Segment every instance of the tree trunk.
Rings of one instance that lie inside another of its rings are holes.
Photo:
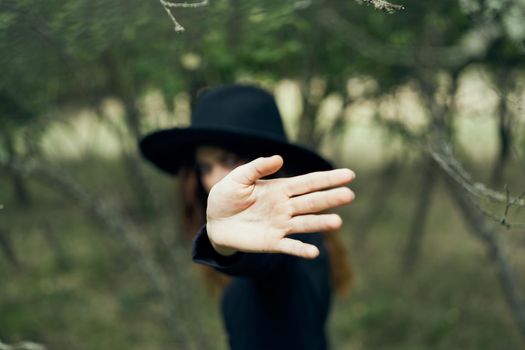
[[[303,57],[303,69],[301,85],[303,112],[300,119],[298,134],[298,142],[304,145],[308,145],[311,149],[318,149],[320,142],[316,132],[318,107],[322,99],[318,96],[313,96],[312,89],[312,82],[315,77],[316,68],[318,64],[318,59],[319,49],[323,40],[321,31],[317,30],[313,30],[303,38],[307,44]],[[298,12],[302,18],[312,24],[315,17],[315,13],[311,8]]]
[[[489,227],[487,219],[467,195],[463,188],[445,174],[449,191],[462,213],[465,221],[472,234],[484,244],[490,258],[496,266],[498,275],[504,296],[510,311],[523,338],[525,341],[525,303],[520,293],[515,274],[510,264],[507,259],[503,250],[500,246],[498,234],[493,228]]]
[[[7,260],[10,265],[17,269],[21,267],[20,263],[12,244],[10,237],[10,232],[6,229],[0,228],[0,248],[3,252]]]
[[[308,97],[308,93],[303,93],[303,113],[302,113],[300,126],[298,134],[298,142],[304,145],[308,145],[311,149],[317,149],[319,146],[319,140],[316,134],[316,122],[317,106],[315,106],[310,102]]]
[[[402,266],[404,271],[407,272],[413,269],[419,257],[421,249],[421,244],[424,232],[425,224],[428,216],[433,193],[435,188],[437,179],[436,172],[437,170],[432,159],[426,159],[424,167],[424,173],[421,182],[419,197],[416,207],[403,258]]]
[[[359,222],[359,231],[355,239],[355,251],[358,252],[366,250],[369,232],[377,222],[378,217],[381,217],[390,196],[394,188],[400,173],[400,166],[398,160],[393,160],[388,165],[383,168],[378,184],[373,192],[370,196],[371,200],[370,201],[371,204],[364,216]],[[378,203],[382,203],[382,205],[378,205]]]
[[[152,191],[146,179],[143,168],[143,162],[138,156],[137,144],[142,136],[142,127],[140,119],[140,112],[137,106],[137,99],[134,78],[131,73],[125,71],[125,62],[119,62],[118,58],[108,55],[104,60],[109,81],[112,89],[122,101],[124,105],[126,127],[129,135],[122,135],[121,139],[122,145],[124,166],[135,198],[136,204],[133,208],[138,208],[140,214],[149,217],[154,213],[156,207]],[[128,151],[127,143],[131,137],[132,146],[130,151]]]
[[[498,130],[499,142],[499,150],[497,158],[494,163],[492,172],[491,181],[494,187],[498,187],[502,185],[503,181],[503,176],[505,167],[509,160],[512,142],[512,117],[508,109],[508,102],[506,98],[507,88],[504,87],[509,83],[506,81],[501,81],[503,87],[502,90],[498,106],[499,122]],[[508,78],[508,73],[503,75]]]
[[[26,208],[30,207],[32,202],[30,193],[27,184],[26,180],[21,176],[15,172],[11,171],[7,169],[8,176],[10,177],[14,194],[14,198],[15,202],[19,207]],[[3,134],[5,148],[7,152],[8,162],[10,163],[16,160],[17,157],[13,137],[7,133]]]
[[[55,261],[57,265],[62,271],[67,270],[70,266],[69,260],[61,242],[52,226],[49,222],[44,222],[42,226],[42,231],[44,238],[53,252],[55,257]]]

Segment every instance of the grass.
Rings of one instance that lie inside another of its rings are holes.
[[[489,259],[484,245],[466,229],[461,216],[449,197],[443,184],[439,184],[433,199],[421,248],[421,255],[410,274],[403,270],[401,264],[406,239],[413,216],[418,181],[413,175],[420,173],[417,168],[404,169],[394,192],[380,204],[386,206],[369,232],[366,246],[359,251],[353,251],[353,262],[358,275],[353,293],[350,298],[336,301],[331,330],[335,349],[518,349],[524,346],[504,299],[495,268]],[[359,227],[351,224],[366,211],[374,207],[366,196],[361,196],[349,212],[346,220],[351,232],[350,246],[358,239]],[[523,288],[525,266],[521,258],[523,246],[516,246],[513,239],[503,240],[505,251],[514,264],[516,275]],[[373,186],[377,178],[366,178],[360,183],[354,185],[363,193],[368,186]]]
[[[335,300],[329,331],[334,349],[517,349],[525,347],[503,298],[494,266],[488,258],[484,246],[466,229],[461,217],[441,182],[437,187],[426,226],[420,257],[411,273],[407,273],[400,266],[407,235],[414,212],[421,169],[415,163],[404,168],[390,195],[373,204],[370,194],[385,179],[374,169],[358,170],[359,178],[353,186],[358,194],[356,202],[342,211],[346,224],[343,238],[351,253],[356,277],[354,289],[349,297]],[[51,349],[154,349],[177,348],[163,319],[163,305],[138,266],[137,260],[118,238],[106,232],[70,202],[32,181],[30,187],[34,202],[30,209],[17,208],[10,198],[9,181],[0,181],[0,190],[5,208],[0,212],[0,228],[9,229],[21,265],[18,269],[8,264],[0,253],[0,339],[11,344],[24,339],[44,343]],[[96,156],[82,161],[71,161],[59,164],[92,191],[117,200],[133,201],[133,192],[119,163]],[[225,341],[215,301],[199,292],[192,293],[193,303],[200,305],[197,309],[213,348],[224,348]],[[512,262],[523,291],[524,286],[523,232],[503,233],[505,249]],[[173,203],[172,182],[151,171],[148,175],[164,206],[160,223],[172,222]],[[44,238],[44,223],[49,224],[62,245],[68,264],[61,266],[55,247]],[[365,244],[356,249],[363,218],[369,210],[377,210]],[[154,235],[157,218],[144,225],[145,235]],[[518,173],[510,178],[517,187],[523,181]],[[194,326],[189,318],[180,318],[190,326]],[[165,266],[167,272],[181,267]]]

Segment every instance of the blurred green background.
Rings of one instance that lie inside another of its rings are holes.
[[[355,278],[350,295],[335,299],[328,328],[333,349],[525,349],[525,216],[523,212],[525,184],[525,4],[524,0],[495,1],[483,0],[403,1],[403,10],[382,1],[297,1],[212,0],[200,7],[167,7],[184,31],[174,32],[175,25],[160,1],[0,0],[0,350],[30,340],[51,349],[226,349],[226,344],[216,300],[207,290],[190,258],[190,242],[181,234],[178,182],[147,165],[137,152],[137,140],[152,129],[188,125],[192,105],[202,88],[235,82],[255,83],[274,92],[291,140],[316,148],[339,165],[352,168],[358,175],[352,186],[358,197],[352,205],[339,210],[346,222],[340,234],[351,257]]]

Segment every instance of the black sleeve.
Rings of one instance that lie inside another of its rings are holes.
[[[194,262],[209,266],[221,272],[231,276],[238,276],[258,278],[263,278],[273,272],[277,272],[282,265],[291,259],[303,259],[289,255],[276,253],[251,253],[237,252],[230,256],[224,256],[215,251],[209,240],[205,224],[198,233],[193,242],[193,250],[192,254]],[[320,242],[320,234],[302,234],[292,238],[298,239],[300,235],[302,241],[319,246]]]

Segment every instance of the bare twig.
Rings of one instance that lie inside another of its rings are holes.
[[[478,203],[474,202],[474,203],[478,209],[479,210],[487,217],[503,226],[507,229],[511,230],[512,229],[525,229],[525,224],[521,223],[511,223],[505,215],[503,216],[499,216],[481,207]]]
[[[513,228],[513,226],[520,226],[521,228],[525,228],[525,224],[518,224],[520,225],[514,224],[515,225],[510,224],[508,220],[508,216],[509,210],[511,207],[516,205],[516,201],[522,201],[525,195],[524,191],[519,197],[512,199],[507,185],[505,185],[505,187],[507,202],[505,206],[504,214],[503,215],[500,219],[500,223],[503,225],[507,226],[509,228]]]
[[[358,2],[363,2],[367,4],[372,5],[375,9],[379,10],[383,10],[390,14],[395,13],[395,12],[400,10],[404,10],[404,6],[402,5],[397,4],[393,4],[387,1],[381,0],[361,0]]]
[[[35,343],[27,341],[23,341],[12,345],[10,345],[3,343],[0,339],[0,350],[46,350],[46,347],[40,344]]]
[[[176,2],[163,0],[159,0],[162,5],[174,24],[174,30],[177,32],[181,32],[185,30],[185,29],[176,19],[172,13],[172,8],[195,8],[202,7],[208,5],[209,0],[202,0],[198,2],[193,3],[189,2]]]
[[[209,1],[207,0],[203,0],[199,2],[194,3],[184,2],[174,2],[170,1],[160,0],[161,4],[166,7],[171,8],[195,8],[205,6],[207,5]]]
[[[508,190],[504,193],[490,188],[481,182],[473,180],[472,176],[463,166],[453,153],[451,144],[444,141],[442,136],[432,139],[428,138],[428,132],[422,135],[416,134],[407,129],[403,123],[396,121],[383,121],[383,123],[390,131],[402,136],[404,140],[417,146],[432,157],[443,171],[459,185],[464,190],[472,196],[480,200],[487,199],[497,203],[503,203],[505,207],[503,216],[498,216],[483,209],[478,205],[479,209],[488,217],[508,228],[513,229],[524,228],[525,224],[515,223],[510,223],[507,217],[510,207],[525,207],[525,192],[518,196],[512,196]]]
[[[525,200],[523,196],[516,197],[510,196],[510,194],[500,192],[490,188],[481,182],[474,181],[469,173],[464,169],[462,165],[454,156],[452,152],[451,145],[440,141],[437,146],[436,143],[428,145],[428,151],[441,168],[470,194],[477,198],[482,199],[487,198],[496,202],[503,203],[507,206],[518,206],[525,207]],[[507,207],[505,211],[509,211]]]
[[[423,52],[419,46],[402,46],[389,44],[365,31],[362,27],[341,15],[338,9],[326,7],[319,10],[316,23],[330,33],[338,35],[342,32],[349,32],[353,34],[345,37],[345,45],[367,58],[382,64],[410,67],[416,66],[425,66],[438,61],[442,67],[456,67],[460,66],[484,56],[489,47],[497,38],[500,33],[491,26],[483,26],[475,27],[464,33],[462,39],[450,46],[426,46]],[[478,46],[464,44],[471,37],[479,37],[483,39]]]

